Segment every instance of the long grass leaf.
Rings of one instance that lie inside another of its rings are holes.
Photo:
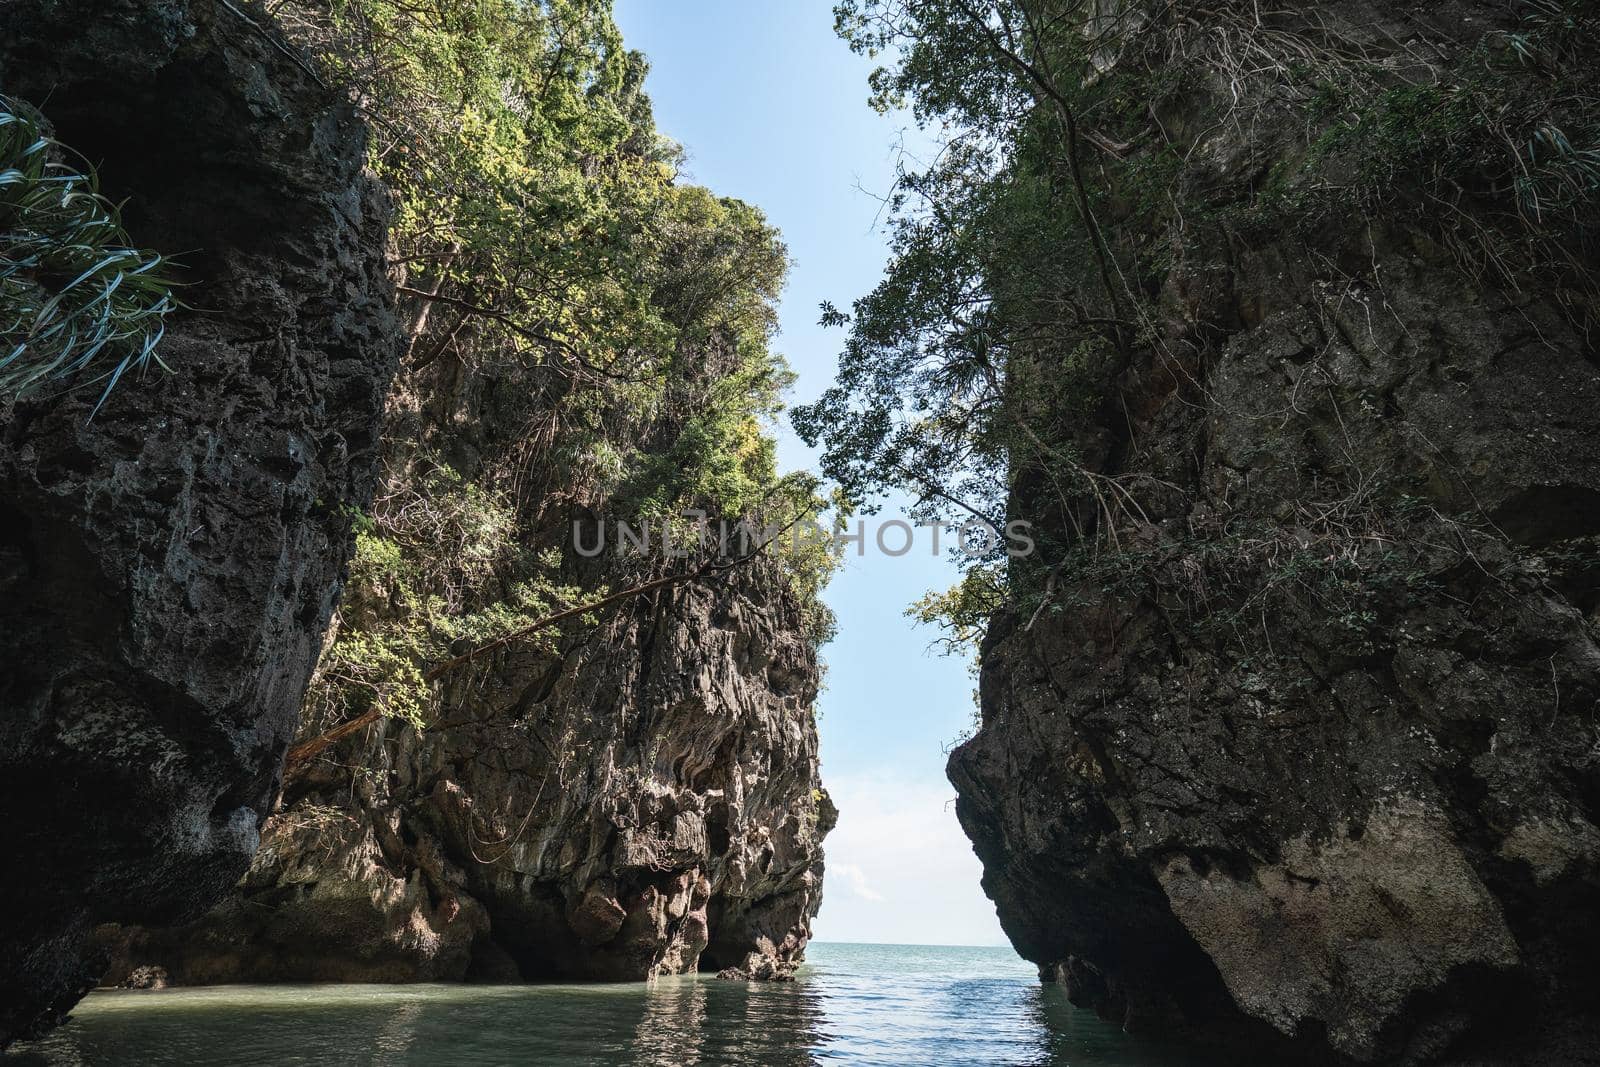
[[[79,171],[59,161],[68,154],[46,135],[32,110],[0,96],[0,227],[0,392],[18,395],[48,381],[107,381],[93,411],[97,412],[129,368],[144,368],[152,361],[169,370],[156,351],[165,333],[165,317],[181,307],[173,294],[169,259],[133,248],[120,223],[118,206],[100,195],[98,177],[90,166]],[[108,358],[115,362],[106,374],[82,377]]]

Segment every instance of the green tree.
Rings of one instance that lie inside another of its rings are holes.
[[[857,52],[897,54],[899,63],[873,74],[873,100],[880,107],[909,100],[921,122],[945,131],[937,161],[921,170],[902,165],[890,204],[891,260],[882,282],[846,314],[827,304],[822,321],[849,328],[836,383],[816,403],[794,411],[794,426],[809,444],[822,446],[824,471],[856,499],[868,499],[894,486],[910,491],[928,514],[960,519],[976,512],[999,526],[1020,465],[1047,461],[1053,477],[1079,492],[1090,482],[1069,431],[1053,424],[1063,410],[1050,393],[1072,387],[1081,393],[1111,372],[1133,326],[1124,319],[1125,288],[1101,236],[1093,205],[1101,192],[1087,185],[1076,163],[1081,144],[1073,89],[1092,62],[1092,44],[1079,35],[1085,4],[1057,4],[1045,20],[1036,3],[903,3],[852,0],[835,8],[839,31]],[[1066,366],[1077,383],[1038,371]]]
[[[1375,55],[1305,12],[1242,3],[1142,5],[1082,0],[842,0],[835,8],[837,29],[854,50],[887,59],[869,84],[875,107],[907,104],[942,143],[932,163],[903,167],[888,205],[892,256],[880,284],[845,311],[825,304],[823,322],[847,328],[835,386],[792,415],[800,436],[822,450],[823,471],[859,502],[902,488],[932,517],[1023,515],[1036,524],[1041,556],[1003,569],[1009,603],[1026,602],[1070,566],[1098,566],[1101,551],[1139,558],[1128,539],[1184,491],[1126,462],[1136,448],[1129,409],[1152,374],[1171,378],[1186,401],[1203,405],[1205,349],[1229,327],[1204,316],[1176,324],[1167,286],[1174,264],[1214,262],[1218,251],[1263,238],[1350,233],[1352,218],[1414,227],[1453,251],[1463,269],[1511,291],[1551,293],[1589,331],[1600,314],[1592,248],[1600,235],[1600,144],[1593,5],[1572,0],[1529,0],[1515,15],[1418,82],[1399,58]],[[1261,167],[1259,181],[1219,172],[1206,138],[1247,120],[1253,133],[1240,168]],[[921,605],[961,633],[969,633],[971,590],[958,589]]]
[[[677,180],[681,150],[657,133],[643,83],[649,64],[623,45],[607,0],[479,0],[471,4],[414,4],[385,0],[307,0],[285,4],[279,17],[331,67],[370,122],[372,166],[398,198],[394,263],[413,340],[401,372],[382,488],[358,541],[337,642],[324,658],[307,719],[340,730],[386,714],[429,723],[443,673],[481,663],[509,644],[545,651],[629,593],[694,573],[700,561],[608,561],[604,579],[575,562],[567,544],[573,518],[682,521],[685,508],[767,524],[816,513],[822,504],[811,479],[779,476],[770,428],[791,375],[771,344],[788,258],[779,236],[756,208]],[[817,596],[829,560],[812,551],[777,556],[818,640],[830,624]]]

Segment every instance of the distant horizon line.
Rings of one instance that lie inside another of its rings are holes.
[[[827,944],[878,947],[939,948],[993,948],[1004,949],[1015,952],[1014,946],[1008,943],[917,943],[879,942],[859,940],[842,940],[811,938],[807,945],[818,945]]]

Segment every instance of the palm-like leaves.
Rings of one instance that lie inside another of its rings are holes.
[[[60,147],[43,133],[38,119],[26,108],[0,97],[0,395],[22,395],[55,384],[68,384],[90,369],[99,372],[87,380],[106,382],[100,404],[127,371],[161,361],[155,350],[163,335],[165,317],[177,308],[166,258],[131,247],[116,206],[99,193],[96,175],[86,166],[82,173],[59,162]]]

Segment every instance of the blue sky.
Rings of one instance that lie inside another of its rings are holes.
[[[885,260],[885,233],[876,226],[880,196],[890,188],[898,145],[914,152],[928,144],[906,116],[878,116],[865,103],[871,61],[852,54],[832,31],[831,0],[694,0],[617,0],[617,18],[628,44],[645,52],[653,64],[648,86],[660,129],[688,149],[687,178],[760,206],[781,230],[794,263],[781,308],[780,348],[799,376],[791,401],[800,404],[817,396],[831,380],[842,335],[817,326],[819,302],[830,299],[842,307],[875,285]],[[828,881],[815,935],[822,940],[960,944],[1005,944],[991,905],[979,889],[980,868],[954,818],[953,791],[944,778],[945,747],[971,723],[973,681],[964,662],[928,652],[933,633],[915,628],[902,611],[927,590],[952,585],[955,569],[919,545],[910,555],[851,557],[825,596],[839,618],[839,637],[823,651],[829,674],[819,706],[824,781],[842,810],[840,824],[827,841]],[[811,467],[813,458],[784,422],[779,452],[787,468]],[[880,518],[890,519],[898,510],[892,501]]]

